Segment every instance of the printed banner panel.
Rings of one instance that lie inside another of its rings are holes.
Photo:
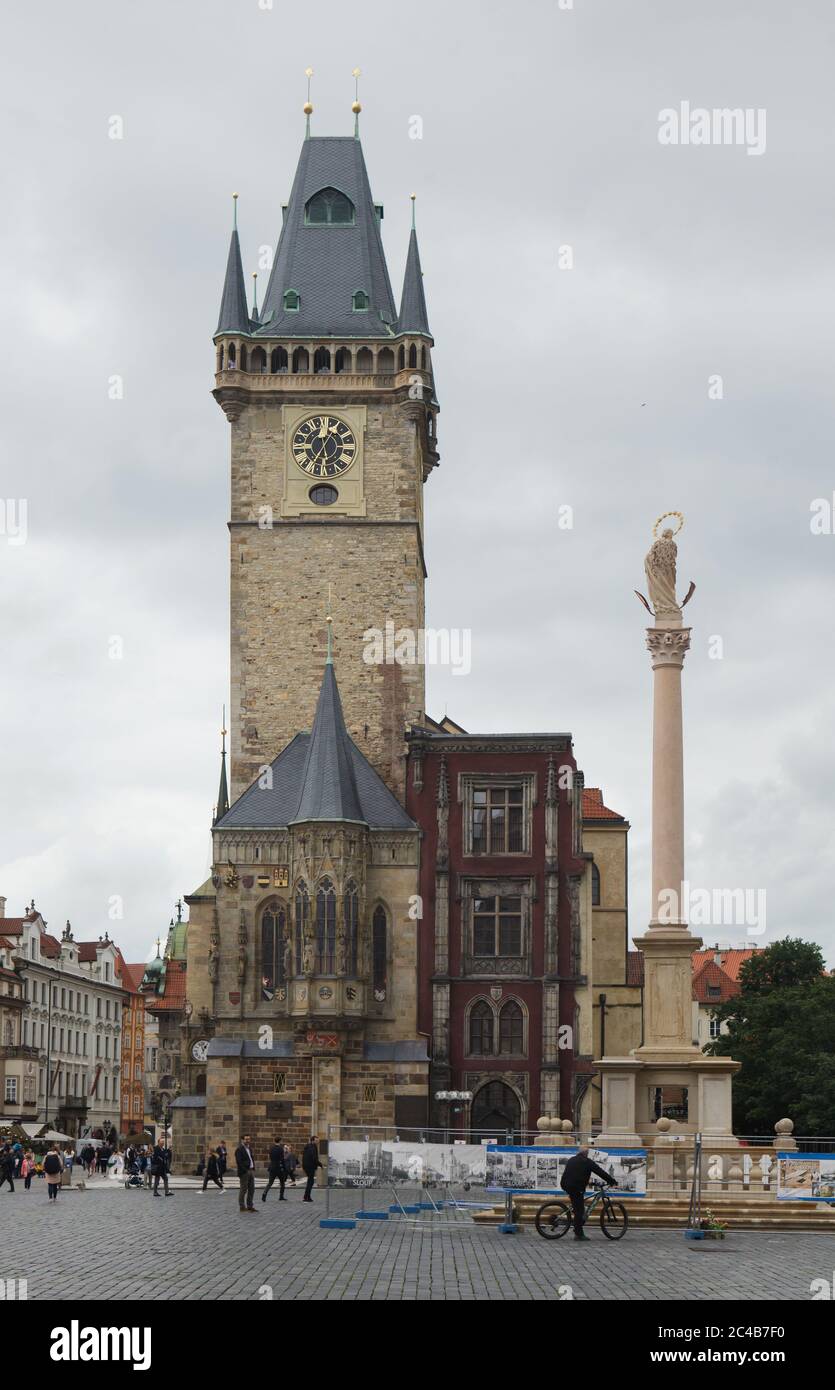
[[[778,1198],[783,1199],[814,1201],[835,1200],[835,1153],[816,1153],[804,1154],[794,1152],[778,1152]]]
[[[331,1140],[328,1149],[328,1185],[332,1187],[355,1188],[407,1184],[441,1188],[452,1185],[484,1192],[488,1149],[483,1145],[426,1143],[381,1140],[355,1141]]]
[[[560,1193],[562,1172],[567,1160],[575,1155],[576,1149],[539,1146],[492,1146],[487,1149],[488,1190],[524,1192]],[[635,1196],[646,1196],[647,1151],[643,1149],[589,1149],[589,1157],[609,1174],[617,1183],[617,1189],[611,1189],[612,1195],[623,1194]]]

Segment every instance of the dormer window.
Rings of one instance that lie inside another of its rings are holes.
[[[292,289],[284,290],[283,301],[283,307],[286,312],[298,312],[300,307],[300,295],[296,290]]]
[[[305,207],[305,225],[352,225],[355,221],[354,205],[348,197],[333,187],[326,187],[312,196]]]
[[[352,309],[356,312],[363,312],[369,309],[370,302],[369,295],[363,290],[358,290],[353,293],[352,300]]]

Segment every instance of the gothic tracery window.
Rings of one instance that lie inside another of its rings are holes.
[[[377,906],[374,912],[372,922],[372,980],[374,997],[377,1002],[381,1002],[386,998],[387,982],[387,922],[385,910],[382,906]]]
[[[286,983],[284,952],[287,916],[284,905],[277,902],[269,902],[263,909],[261,917],[261,975],[262,997],[269,999],[273,998],[275,989]]]
[[[475,1004],[470,1011],[469,1020],[469,1053],[476,1056],[493,1055],[494,1019],[493,1008],[483,1000]]]
[[[358,893],[356,885],[352,879],[346,886],[344,897],[344,927],[346,943],[346,974],[353,976],[357,975],[358,965]]]
[[[499,1046],[498,1050],[500,1055],[522,1055],[524,1047],[524,1022],[522,1008],[515,1000],[508,1000],[502,1007],[499,1014]]]
[[[296,974],[301,975],[303,971],[304,935],[309,921],[310,908],[308,887],[304,882],[300,881],[297,885],[295,895],[295,940]]]
[[[335,969],[336,921],[336,895],[333,883],[328,877],[322,879],[317,889],[316,902],[316,974],[333,974]]]

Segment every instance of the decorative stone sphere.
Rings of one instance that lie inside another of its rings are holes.
[[[545,1116],[541,1116],[537,1121],[537,1129],[544,1133],[550,1129],[551,1122],[549,1117]]]
[[[775,1133],[782,1135],[788,1135],[792,1134],[794,1127],[793,1120],[785,1118],[778,1121],[774,1127]]]
[[[671,1120],[667,1117],[660,1117],[656,1123],[656,1128],[659,1133],[664,1134],[668,1133],[672,1126]]]
[[[568,1120],[563,1120],[561,1123],[561,1128],[563,1133],[568,1134],[572,1133],[573,1127],[572,1121]]]

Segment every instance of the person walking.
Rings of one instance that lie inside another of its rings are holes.
[[[23,1178],[25,1190],[30,1190],[32,1178],[35,1168],[34,1156],[31,1150],[25,1153],[23,1162],[21,1166],[21,1174]]]
[[[589,1240],[584,1231],[585,1212],[584,1197],[590,1175],[594,1173],[602,1178],[610,1186],[617,1186],[616,1181],[601,1167],[588,1157],[588,1145],[581,1145],[575,1154],[566,1162],[561,1179],[562,1188],[570,1198],[573,1212],[574,1239],[580,1241]]]
[[[295,1175],[298,1164],[298,1160],[293,1150],[291,1145],[284,1145],[285,1157],[285,1165],[287,1173],[288,1182],[294,1187],[296,1186],[296,1179]]]
[[[277,1179],[280,1189],[279,1200],[285,1200],[285,1186],[287,1179],[287,1173],[284,1156],[284,1146],[281,1138],[276,1138],[270,1149],[269,1158],[269,1165],[268,1182],[261,1199],[264,1204],[266,1202],[268,1193],[273,1184]]]
[[[318,1148],[318,1137],[314,1134],[303,1148],[302,1159],[302,1167],[307,1179],[303,1201],[312,1202],[312,1190],[315,1183],[317,1170],[323,1166],[320,1162]]]
[[[43,1167],[47,1178],[48,1192],[48,1198],[53,1201],[57,1200],[64,1163],[58,1150],[57,1145],[53,1144],[45,1157]]]
[[[20,1178],[21,1174],[21,1168],[24,1155],[23,1147],[18,1139],[12,1146],[11,1150],[14,1162],[14,1177]]]
[[[170,1150],[165,1147],[162,1139],[158,1139],[152,1152],[150,1168],[153,1179],[153,1197],[159,1197],[158,1189],[161,1178],[164,1185],[164,1192],[166,1197],[174,1194],[169,1191],[168,1177],[171,1159]]]
[[[224,1185],[221,1179],[219,1171],[217,1152],[214,1148],[210,1148],[206,1157],[206,1161],[202,1191],[206,1192],[209,1181],[213,1182],[216,1187],[221,1191],[225,1191]]]
[[[239,1182],[239,1207],[240,1211],[254,1212],[254,1182],[255,1167],[251,1144],[251,1136],[245,1135],[235,1152],[235,1157]]]
[[[228,1157],[227,1148],[224,1140],[221,1140],[216,1149],[218,1164],[219,1178],[223,1181],[228,1165]]]
[[[7,1143],[0,1151],[0,1189],[8,1180],[10,1190],[13,1194],[14,1190],[14,1177],[15,1161],[10,1147]]]

